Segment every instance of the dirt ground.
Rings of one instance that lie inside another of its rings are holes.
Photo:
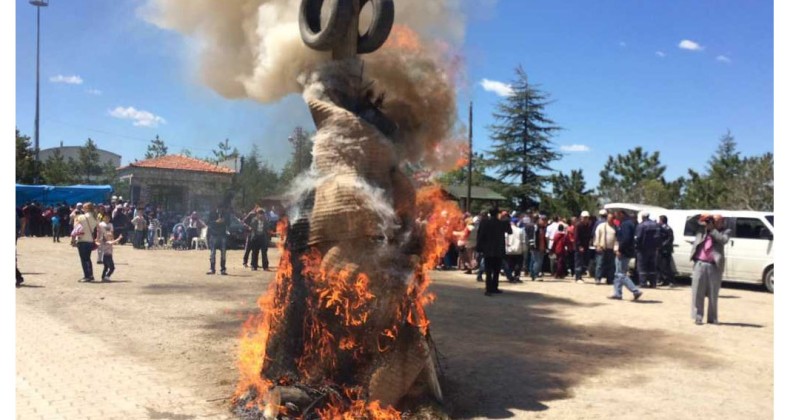
[[[687,283],[675,289],[647,289],[640,302],[632,302],[627,291],[623,301],[606,300],[612,287],[552,280],[501,285],[505,293],[486,298],[473,276],[454,271],[432,273],[437,300],[429,309],[432,334],[440,351],[447,405],[455,418],[530,418],[551,419],[666,418],[773,419],[773,296],[759,288],[724,284],[719,304],[721,325],[695,325],[690,317],[690,290]],[[77,253],[67,242],[53,243],[50,238],[21,238],[18,243],[18,265],[25,277],[25,286],[16,290],[17,305],[32,305],[80,332],[97,338],[167,377],[191,387],[199,397],[219,407],[226,406],[236,383],[235,357],[242,319],[256,310],[255,301],[273,278],[274,272],[252,272],[242,267],[242,251],[228,251],[229,276],[208,276],[208,251],[134,250],[129,246],[115,247],[116,272],[111,283],[78,283],[82,276]],[[274,267],[279,256],[273,247],[268,253]],[[94,265],[97,279],[102,267]]]

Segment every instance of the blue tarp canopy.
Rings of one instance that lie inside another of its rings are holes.
[[[62,186],[36,185],[30,185],[16,184],[16,206],[22,206],[31,201],[35,201],[41,203],[46,206],[53,205],[57,203],[65,202],[71,205],[81,202],[108,203],[113,189],[110,185],[84,185]]]

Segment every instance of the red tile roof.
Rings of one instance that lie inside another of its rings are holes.
[[[179,170],[216,173],[229,174],[235,173],[231,168],[222,167],[197,159],[181,155],[167,155],[161,157],[134,162],[129,164],[128,167],[156,168],[160,169]]]

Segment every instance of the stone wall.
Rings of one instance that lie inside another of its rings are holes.
[[[184,190],[180,197],[183,203],[173,203],[170,209],[185,212],[195,210],[199,211],[212,209],[223,197],[225,193],[231,185],[233,174],[227,174],[152,168],[128,167],[117,172],[120,178],[128,180],[131,174],[131,187],[140,186],[140,196],[132,198],[139,204],[144,204],[153,200],[153,196],[157,187],[179,187]]]

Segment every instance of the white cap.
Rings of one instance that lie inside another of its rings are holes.
[[[82,207],[83,205],[83,203],[79,202],[76,204],[76,207]]]
[[[651,216],[650,215],[649,211],[645,210],[641,210],[639,214],[639,218],[643,219],[647,219]]]
[[[599,215],[604,216],[606,216],[608,213],[606,209],[602,209],[599,211]]]
[[[590,216],[589,212],[585,210],[581,212],[581,217],[590,217]]]

